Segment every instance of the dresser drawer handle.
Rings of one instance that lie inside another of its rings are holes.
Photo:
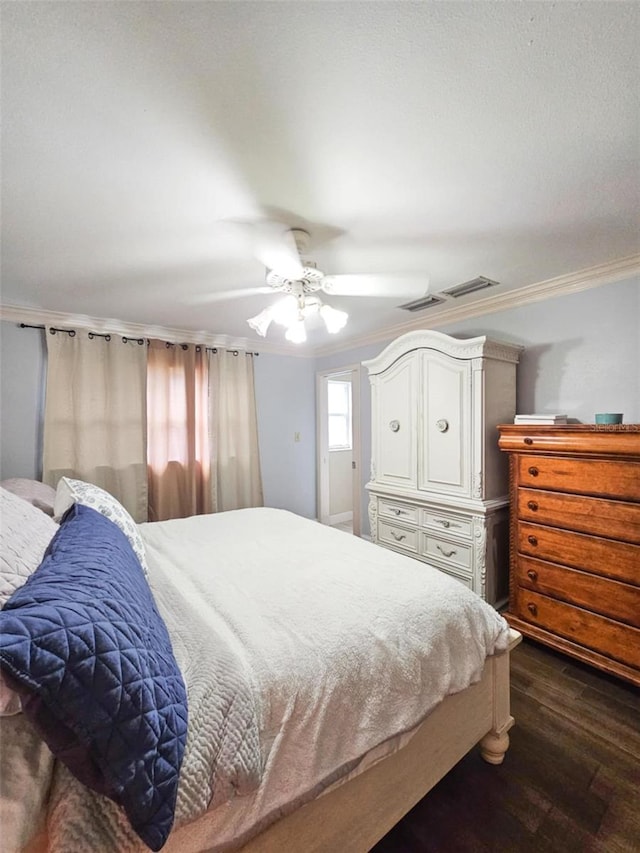
[[[392,508],[392,512],[397,516],[398,516],[404,511],[398,508]]]
[[[397,534],[396,531],[392,530],[390,532],[394,539],[399,542],[403,541],[406,537],[406,534]]]
[[[533,535],[528,535],[527,537],[527,541],[533,546],[537,546],[538,542],[537,537]]]
[[[524,443],[527,445],[532,445],[533,443],[533,439],[529,437],[525,437],[524,439]]]
[[[534,570],[530,569],[527,571],[527,575],[531,581],[535,582],[538,577],[538,573]]]
[[[532,615],[535,616],[537,615],[537,607],[535,603],[531,602],[527,603],[527,608]]]
[[[443,548],[440,544],[435,545],[439,551],[447,558],[452,556],[457,553],[456,549],[448,550],[448,551]]]
[[[529,500],[527,504],[527,506],[530,510],[534,512],[538,510],[538,505],[537,501]]]
[[[539,472],[538,468],[534,466],[532,466],[528,468],[528,472],[531,476],[536,477],[538,476]]]

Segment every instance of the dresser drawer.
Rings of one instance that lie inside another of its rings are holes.
[[[418,551],[418,531],[410,529],[379,519],[378,522],[378,539],[382,542],[392,546],[396,549],[402,550],[415,555]]]
[[[640,585],[640,546],[546,526],[531,524],[527,522],[519,522],[517,526],[517,547],[521,554],[534,557],[633,584]]]
[[[517,455],[516,461],[519,486],[615,498],[633,501],[640,501],[640,462],[631,462],[615,460],[577,459],[559,456],[525,455]]]
[[[422,526],[443,532],[447,532],[467,539],[471,539],[472,533],[472,523],[470,519],[450,515],[446,513],[422,510]]]
[[[640,505],[626,502],[526,488],[519,488],[517,495],[517,508],[518,518],[535,523],[574,530],[579,532],[588,533],[633,543],[640,544]]]
[[[515,597],[516,615],[523,620],[585,647],[610,657],[632,667],[640,668],[640,630],[586,610],[531,591],[518,586]]]
[[[422,540],[420,553],[427,558],[434,558],[441,565],[450,566],[461,569],[471,570],[472,562],[472,556],[471,547],[466,545],[445,540],[425,532],[421,533]]]
[[[593,611],[618,621],[625,622],[640,628],[640,587],[628,584],[536,559],[520,556],[517,563],[516,576],[518,584],[533,591],[556,598]]]

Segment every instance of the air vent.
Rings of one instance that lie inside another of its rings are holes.
[[[444,294],[456,298],[490,287],[496,286],[500,283],[483,276],[479,276],[474,279],[445,290],[441,291]]]
[[[432,307],[445,301],[444,299],[433,295],[428,294],[418,299],[399,306],[397,307],[411,312],[415,312]]]

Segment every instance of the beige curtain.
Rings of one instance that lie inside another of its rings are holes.
[[[209,426],[211,457],[213,511],[222,511],[263,505],[263,496],[259,452],[255,398],[253,356],[219,349],[207,352],[209,368]]]
[[[146,435],[146,346],[113,335],[110,340],[80,330],[73,336],[65,332],[52,333],[48,328],[46,336],[48,354],[43,449],[43,479],[54,487],[62,475],[93,483],[107,490],[123,504],[137,522],[147,521]]]
[[[155,521],[213,512],[210,473],[210,460],[208,436],[207,373],[207,358],[204,348],[192,345],[168,344],[162,341],[151,340],[148,351],[147,385],[149,519]]]

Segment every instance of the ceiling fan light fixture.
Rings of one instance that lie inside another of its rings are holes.
[[[293,343],[303,343],[307,340],[304,319],[300,318],[288,327],[285,333],[285,338]]]
[[[299,307],[297,298],[292,295],[288,295],[275,303],[270,309],[272,319],[278,324],[283,326],[288,327],[295,323],[299,318]]]
[[[320,313],[325,323],[327,330],[330,334],[334,334],[340,331],[346,324],[348,320],[348,316],[347,312],[336,309],[328,305],[323,304],[320,309]]]
[[[266,337],[267,330],[273,319],[272,310],[268,308],[263,310],[257,315],[247,320],[248,325],[258,334],[263,337]]]

